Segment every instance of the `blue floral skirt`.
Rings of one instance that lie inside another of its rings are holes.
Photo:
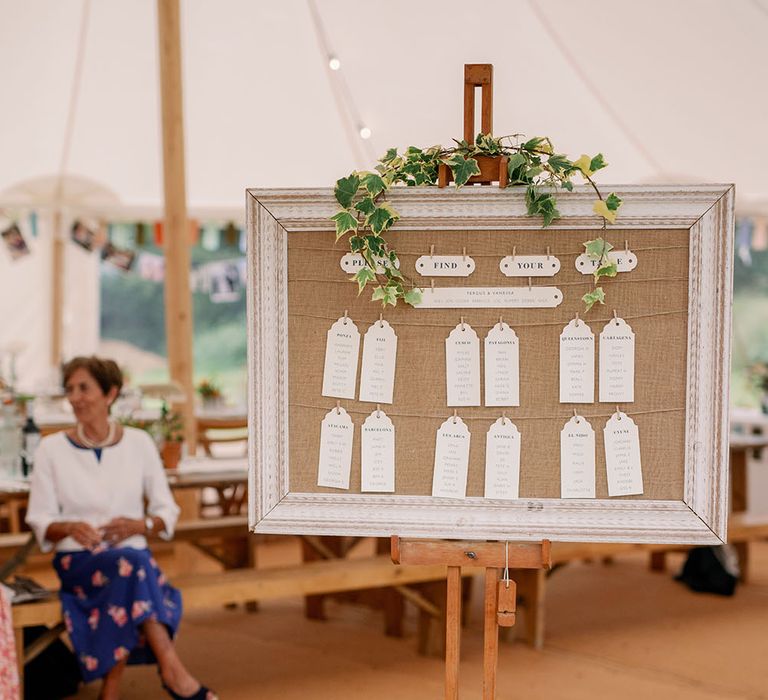
[[[141,627],[144,621],[151,618],[165,624],[172,638],[178,628],[182,611],[181,593],[168,584],[148,549],[114,548],[95,552],[84,551],[60,552],[55,557],[53,563],[61,582],[60,596],[65,623],[80,664],[83,678],[86,682],[102,677],[117,663],[127,658],[129,664],[155,663],[155,657],[145,640]]]

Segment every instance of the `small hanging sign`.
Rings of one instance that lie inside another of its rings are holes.
[[[555,275],[560,271],[561,265],[559,259],[551,255],[513,255],[504,257],[500,260],[499,267],[501,271],[505,276],[512,277],[550,277]]]
[[[619,273],[632,271],[637,267],[638,261],[636,254],[627,248],[623,250],[613,250],[607,253],[608,259],[616,265]],[[599,261],[590,258],[585,252],[576,258],[575,265],[577,270],[585,275],[591,274],[599,267]]]
[[[425,255],[420,257],[416,260],[415,269],[421,276],[469,277],[475,271],[475,262],[470,256],[464,255]]]
[[[365,260],[360,253],[347,253],[340,258],[340,266],[343,271],[352,274],[366,266]],[[384,274],[385,268],[391,267],[392,263],[388,258],[382,257],[375,258],[377,265],[376,274]],[[398,258],[394,264],[396,269],[400,269],[400,263]]]

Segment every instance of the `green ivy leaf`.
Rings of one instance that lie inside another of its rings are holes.
[[[351,252],[360,252],[364,245],[364,238],[360,236],[352,236],[349,241],[350,247]]]
[[[607,166],[608,165],[605,161],[602,153],[599,153],[591,159],[590,163],[589,168],[593,173]]]
[[[607,208],[612,211],[617,211],[622,204],[622,200],[614,193],[610,193],[605,201]]]
[[[354,205],[354,208],[365,216],[369,215],[375,210],[376,206],[372,197],[369,196],[362,199]]]
[[[386,151],[385,155],[380,158],[380,162],[386,164],[397,158],[398,153],[396,148],[390,148]]]
[[[362,185],[367,190],[371,197],[374,198],[387,188],[381,176],[375,173],[366,173],[362,178]]]
[[[561,187],[569,191],[573,191],[573,183],[569,180],[563,180],[561,183]]]
[[[476,160],[470,157],[468,158],[460,154],[456,153],[449,158],[442,161],[451,168],[454,180],[457,188],[463,186],[474,175],[480,175],[480,169]]]
[[[358,295],[362,292],[368,282],[372,282],[376,280],[376,276],[374,272],[371,268],[366,266],[357,271],[357,272],[352,279],[358,283],[359,290],[358,291]]]
[[[605,293],[601,287],[596,287],[591,291],[582,296],[582,301],[585,303],[586,311],[589,311],[595,303],[605,304]]]
[[[383,202],[368,216],[366,223],[375,234],[379,234],[391,227],[394,222],[399,218],[399,214],[394,209],[388,202]]]
[[[367,247],[373,255],[378,256],[382,255],[383,251],[383,247],[385,243],[384,239],[379,236],[375,235],[369,235],[365,237],[365,240]]]
[[[536,150],[538,146],[540,146],[546,139],[542,137],[535,137],[524,143],[521,147],[525,150],[531,151],[532,150]]]
[[[374,301],[384,300],[386,296],[385,288],[381,286],[377,286],[374,290],[372,294],[371,300]]]
[[[594,260],[599,260],[606,254],[613,249],[613,245],[605,241],[601,238],[597,238],[583,244],[589,257]]]
[[[596,269],[594,273],[595,279],[598,279],[603,276],[608,277],[615,277],[618,271],[617,266],[614,262],[607,262]]]
[[[570,172],[574,169],[573,163],[564,155],[560,154],[552,154],[548,159],[547,164],[552,171],[556,173],[564,173],[566,174]]]
[[[337,201],[344,209],[348,209],[351,205],[360,185],[360,179],[356,173],[352,173],[349,177],[338,180],[335,187],[334,192]]]
[[[336,223],[336,242],[349,231],[357,231],[358,223],[357,218],[347,211],[341,211],[331,217]]]
[[[404,301],[408,304],[414,306],[422,302],[422,290],[418,288],[413,288],[407,292],[404,296]]]

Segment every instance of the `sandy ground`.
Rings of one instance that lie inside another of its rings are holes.
[[[753,545],[753,579],[731,599],[693,593],[672,580],[672,573],[649,573],[644,556],[626,555],[610,565],[576,563],[555,572],[549,580],[546,644],[539,653],[519,641],[502,643],[499,656],[498,698],[557,699],[619,698],[623,700],[768,699],[768,543]],[[443,697],[443,660],[420,657],[415,652],[416,615],[409,605],[405,639],[385,637],[381,615],[365,608],[329,602],[327,622],[306,621],[300,599],[264,603],[255,615],[239,609],[188,613],[183,621],[177,647],[190,668],[225,700],[337,700],[347,698],[418,700]],[[461,698],[482,697],[482,586],[475,585],[470,621],[462,637]],[[123,697],[127,700],[163,697],[154,668],[134,667],[127,670]],[[267,566],[282,563],[297,556],[296,545],[278,543],[261,546],[260,560]],[[177,567],[210,568],[189,551],[161,564],[170,572]],[[96,699],[98,687],[96,683],[82,689],[77,698]],[[679,555],[670,557],[671,572],[678,571],[682,560]]]

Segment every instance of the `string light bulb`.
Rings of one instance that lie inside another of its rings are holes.
[[[329,68],[333,71],[337,71],[340,69],[341,65],[340,59],[337,56],[330,55],[328,61]]]
[[[370,128],[366,126],[361,126],[359,130],[359,134],[362,139],[368,139],[371,137],[372,133]]]

